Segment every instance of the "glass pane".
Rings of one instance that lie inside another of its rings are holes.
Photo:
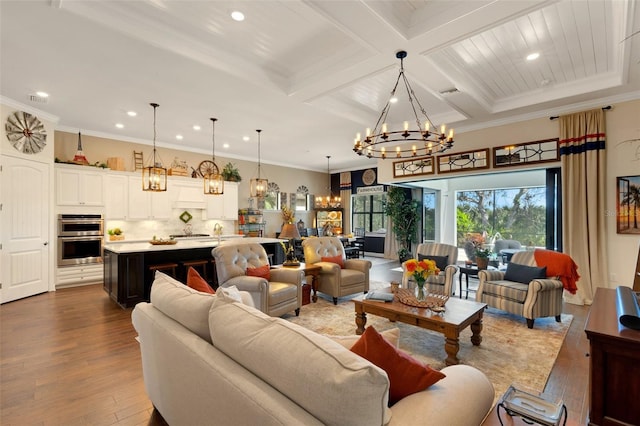
[[[425,192],[423,196],[423,241],[435,241],[436,227],[436,205],[437,197],[435,192]]]

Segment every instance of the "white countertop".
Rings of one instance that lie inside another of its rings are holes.
[[[248,237],[244,238],[235,238],[224,240],[218,243],[217,238],[209,237],[203,237],[200,239],[176,239],[177,243],[172,245],[151,245],[148,241],[124,242],[105,242],[104,248],[112,252],[120,254],[125,253],[150,252],[159,251],[182,250],[188,249],[209,248],[215,247],[219,244],[223,245],[228,244],[242,244],[254,242],[261,243],[279,243],[284,240],[274,238]]]

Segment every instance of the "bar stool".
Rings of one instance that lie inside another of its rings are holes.
[[[210,283],[208,276],[208,269],[209,259],[200,259],[196,260],[180,261],[183,270],[185,283],[187,276],[189,267],[194,267],[201,275],[204,280]]]
[[[155,272],[158,271],[164,272],[173,277],[176,278],[176,269],[179,265],[176,263],[164,263],[162,264],[157,264],[149,265],[148,268],[151,272],[153,277],[154,275],[155,277]]]

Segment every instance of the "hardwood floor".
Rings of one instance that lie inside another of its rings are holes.
[[[131,309],[123,310],[111,301],[99,284],[58,290],[2,305],[0,311],[0,422],[3,426],[16,425],[140,425],[165,426],[165,422],[153,408],[144,391],[139,351],[130,317]],[[589,308],[565,305],[565,312],[575,316],[545,390],[551,395],[563,398],[568,407],[570,424],[585,424],[588,412],[587,392],[588,388],[588,343],[583,330]],[[398,273],[390,271],[394,264],[385,264],[372,268],[371,280],[398,280]],[[484,425],[499,425],[495,410]],[[505,424],[524,424],[519,421],[506,419]]]

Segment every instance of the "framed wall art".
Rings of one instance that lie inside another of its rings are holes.
[[[622,234],[640,234],[640,175],[636,176],[631,176],[617,177],[616,188],[616,221],[617,233]]]
[[[435,170],[434,166],[433,157],[420,157],[422,158],[409,159],[402,161],[395,161],[393,164],[393,171],[394,177],[399,177],[414,176],[434,174]]]
[[[556,138],[510,145],[503,147],[499,147],[493,148],[494,168],[534,164],[548,162],[559,161],[558,139]]]
[[[485,169],[489,168],[490,164],[489,159],[489,149],[482,149],[480,150],[470,151],[453,154],[441,155],[437,157],[438,174],[445,173],[474,170]]]

